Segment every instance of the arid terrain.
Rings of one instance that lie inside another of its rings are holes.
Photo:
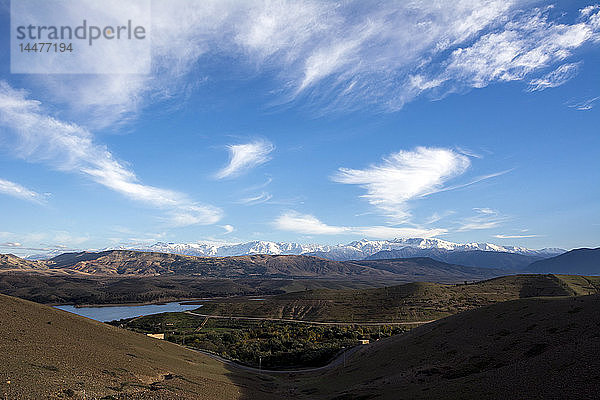
[[[336,262],[308,256],[251,256],[216,258],[180,256],[169,254],[129,252],[71,253],[46,261],[30,261],[5,254],[0,260],[0,344],[0,395],[7,399],[73,398],[78,399],[281,399],[348,399],[511,398],[594,398],[600,389],[598,376],[600,283],[599,276],[524,274],[494,277],[496,270],[456,266],[425,258]],[[160,314],[105,324],[40,304],[107,304],[167,301],[194,298],[200,308],[192,312]],[[481,269],[492,275],[492,279],[473,279]],[[150,338],[144,334],[165,332],[165,340]],[[426,282],[424,277],[438,277],[434,282]],[[363,338],[371,341],[366,345],[358,345]],[[575,261],[568,268],[580,268]]]
[[[487,398],[498,399],[518,397],[532,399],[564,398],[593,399],[600,389],[599,368],[600,337],[599,296],[540,298],[521,299],[492,305],[451,316],[361,348],[349,356],[346,362],[318,372],[275,374],[265,372],[258,374],[225,364],[179,346],[76,316],[49,307],[2,295],[0,299],[1,326],[0,331],[1,370],[0,393],[7,398],[37,399],[42,398],[241,399],[297,398],[302,399],[342,399]]]
[[[298,399],[541,399],[595,399],[600,391],[600,333],[599,295],[569,298],[542,298],[522,299],[493,305],[459,314],[416,328],[408,333],[385,339],[363,348],[349,357],[346,364],[324,372],[285,379],[276,376],[270,384]]]
[[[236,371],[236,382],[233,382],[225,366],[205,356],[168,342],[150,338],[46,306],[0,294],[0,355],[0,395],[8,399],[81,398],[111,398],[128,394],[127,398],[154,399],[234,399],[249,396],[256,398],[266,397],[252,389],[252,380],[244,383],[246,372]]]
[[[414,279],[447,282],[454,282],[462,280],[484,279],[505,274],[505,270],[482,267],[469,267],[441,262],[426,257],[388,260],[335,261],[312,256],[298,255],[252,255],[225,257],[201,257],[162,253],[121,250],[111,250],[102,252],[88,252],[66,253],[45,261],[30,261],[8,254],[0,257],[0,271],[14,271],[49,274],[67,274],[81,276],[163,276],[182,275],[206,278],[230,278],[309,279],[313,278],[326,279],[364,279],[409,281]]]

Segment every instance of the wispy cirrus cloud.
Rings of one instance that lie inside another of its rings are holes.
[[[507,216],[502,215],[496,210],[488,208],[474,208],[475,214],[462,220],[457,230],[459,232],[477,230],[482,230],[496,228],[508,220]]]
[[[270,193],[262,191],[260,194],[243,198],[236,202],[240,204],[251,205],[259,204],[267,202],[272,199],[272,195]]]
[[[542,77],[530,81],[528,91],[540,91],[549,88],[556,87],[562,85],[574,77],[577,73],[579,69],[580,63],[567,63],[569,64],[564,64]]]
[[[499,234],[492,236],[499,239],[513,239],[530,238],[539,237],[539,235],[532,234],[530,235],[508,235]]]
[[[348,233],[348,228],[340,226],[331,226],[322,222],[312,215],[293,212],[288,212],[279,216],[274,222],[274,226],[281,230],[296,232],[307,234],[315,234],[319,235],[326,234],[339,234]]]
[[[15,248],[22,247],[22,244],[18,242],[3,242],[5,243],[0,243],[0,247],[11,248]]]
[[[439,82],[440,91],[455,91],[467,87],[482,88],[493,82],[517,81],[531,77],[549,66],[566,60],[574,50],[586,43],[594,43],[598,41],[600,33],[599,14],[596,10],[589,12],[581,11],[577,22],[573,24],[562,24],[550,19],[549,10],[553,7],[547,7],[518,12],[513,15],[509,14],[504,23],[495,27],[493,31],[482,34],[470,45],[460,47],[452,51],[442,70],[429,75],[420,76],[426,82]],[[558,68],[555,72],[540,78],[534,78],[532,82],[538,82],[541,88],[546,84],[557,86],[565,82],[576,70],[577,63],[570,63]],[[538,88],[537,83],[533,88]]]
[[[230,178],[238,176],[270,160],[270,153],[276,148],[271,142],[264,140],[257,140],[252,142],[243,144],[229,145],[227,147],[229,154],[229,164],[214,175],[218,179]]]
[[[0,238],[10,240],[0,244],[0,247],[11,248],[20,253],[27,251],[37,251],[60,250],[66,251],[71,250],[76,250],[78,245],[82,244],[90,240],[89,234],[73,234],[69,232],[60,230],[56,231],[51,230],[43,232],[13,233],[14,232],[0,232]]]
[[[447,210],[449,211],[441,212],[435,212],[425,220],[424,224],[426,225],[430,225],[440,221],[446,218],[451,215],[455,214],[457,212],[452,210]]]
[[[456,190],[468,187],[488,179],[497,177],[509,173],[513,171],[513,169],[509,169],[507,170],[501,171],[489,174],[482,175],[475,178],[466,183],[459,184],[445,187],[434,192],[433,193],[443,192],[447,191]],[[431,193],[426,193],[429,194]]]
[[[43,203],[45,200],[44,196],[21,185],[11,181],[0,179],[0,194],[4,194],[24,200],[30,201],[36,203]]]
[[[470,161],[467,156],[449,149],[437,148],[418,147],[411,151],[400,151],[385,157],[380,164],[374,164],[364,169],[340,168],[332,178],[335,182],[358,185],[365,189],[367,193],[361,196],[395,222],[405,222],[410,218],[409,202],[443,190],[447,181],[464,173],[470,167]]]
[[[329,225],[324,223],[314,216],[309,214],[302,214],[295,212],[288,212],[277,217],[273,224],[277,229],[299,233],[313,235],[338,235],[349,234],[360,235],[371,238],[386,239],[397,237],[434,237],[446,233],[446,229],[428,229],[401,227],[385,226],[361,226],[357,227],[349,226],[337,226]]]
[[[591,110],[594,106],[594,104],[600,97],[595,97],[590,99],[572,104],[569,105],[570,108],[575,108],[576,110],[583,111]]]
[[[565,83],[565,72],[574,71],[573,52],[586,44],[597,45],[600,33],[600,9],[596,6],[584,7],[578,15],[558,18],[551,14],[550,7],[533,7],[534,2],[512,0],[460,1],[440,4],[436,2],[369,2],[277,1],[261,0],[249,2],[213,0],[203,2],[201,7],[189,0],[153,1],[152,43],[153,69],[150,75],[47,76],[34,78],[32,84],[43,89],[55,101],[68,104],[82,118],[103,126],[135,116],[149,103],[183,97],[194,91],[209,72],[201,67],[220,61],[224,55],[240,61],[234,66],[245,72],[266,72],[274,78],[275,88],[268,88],[278,102],[292,101],[307,96],[316,109],[354,109],[369,106],[388,111],[397,110],[421,95],[431,95],[436,98],[452,93],[486,86],[493,82],[521,81],[536,82],[533,88]],[[545,73],[549,67],[557,71],[553,77]]]
[[[196,203],[181,193],[141,183],[133,171],[116,159],[106,146],[95,143],[93,135],[81,126],[59,120],[45,113],[39,101],[28,99],[26,91],[13,89],[8,83],[0,81],[0,126],[4,127],[15,155],[26,160],[48,164],[61,171],[81,173],[94,181],[131,199],[165,211],[171,224],[178,226],[197,224],[213,224],[221,218],[222,211],[216,207]],[[32,193],[24,192],[26,197],[37,197]]]

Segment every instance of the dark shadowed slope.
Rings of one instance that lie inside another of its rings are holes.
[[[372,260],[415,257],[428,257],[442,262],[467,266],[485,268],[494,268],[512,271],[519,271],[523,270],[530,264],[543,258],[539,256],[535,256],[504,252],[486,251],[477,250],[469,251],[451,251],[440,249],[428,249],[406,248],[404,249],[381,251],[370,256],[365,260]]]
[[[573,250],[555,257],[538,261],[531,264],[527,269],[529,272],[544,273],[578,274],[589,275],[600,275],[600,248],[591,249],[585,248]]]
[[[305,374],[292,381],[277,380],[281,395],[292,393],[296,399],[549,399],[597,399],[600,388],[600,297],[596,295],[583,297],[522,299],[493,305],[455,315],[415,329],[405,334],[389,338],[364,347],[348,358],[346,365],[318,374]]]
[[[136,396],[122,397],[129,399],[239,399],[241,389],[226,376],[227,371],[223,365],[207,357],[173,344],[107,325],[45,306],[0,294],[0,397],[10,399],[82,398],[100,398],[136,393]],[[249,382],[242,371],[236,377],[238,384],[244,386],[244,392],[255,398],[268,398],[267,394],[254,392],[247,387]]]
[[[392,273],[407,280],[425,280],[435,282],[460,282],[466,280],[481,280],[508,274],[510,272],[486,267],[482,268],[451,264],[433,259],[429,257],[415,257],[411,258],[364,260],[353,262],[359,265]]]

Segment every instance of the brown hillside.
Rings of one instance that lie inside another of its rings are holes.
[[[322,259],[310,256],[285,256],[255,255],[231,257],[199,257],[160,253],[115,250],[96,253],[67,253],[47,261],[52,269],[70,269],[91,274],[106,275],[121,275],[125,274],[142,275],[193,275],[205,277],[234,278],[254,276],[265,277],[373,277],[381,278],[392,277],[395,274],[363,266]]]
[[[20,258],[12,254],[0,254],[0,270],[33,270],[37,269],[44,270],[48,268],[44,262],[31,261]]]
[[[107,396],[119,396],[130,399],[235,399],[240,397],[240,389],[237,385],[245,385],[244,392],[248,393],[248,383],[243,373],[237,374],[238,383],[234,384],[226,375],[227,371],[223,365],[207,357],[173,344],[100,323],[46,306],[7,296],[0,296],[0,397],[9,399],[100,398]],[[268,398],[267,394],[250,392],[253,398]]]
[[[92,252],[66,253],[47,261],[32,262],[11,256],[10,268],[4,267],[4,270],[20,269],[31,273],[111,276],[132,275],[142,276],[189,275],[205,278],[280,278],[311,279],[315,278],[336,279],[406,281],[458,282],[487,279],[505,274],[503,271],[486,268],[467,267],[449,264],[425,258],[366,261],[334,261],[306,255],[252,255],[229,257],[197,257],[172,254],[121,250],[111,250],[96,253]],[[0,271],[4,271],[1,263]]]
[[[205,303],[202,309],[203,314],[223,315],[297,319],[326,322],[401,322],[424,321],[436,319],[493,303],[529,297],[550,296],[571,296],[596,293],[600,292],[600,278],[594,277],[543,275],[512,275],[470,284],[449,285],[423,282],[418,282],[382,288],[354,290],[330,290],[326,289],[308,290],[272,296],[262,301],[250,301],[246,299],[223,299]]]
[[[545,298],[522,299],[493,305],[455,315],[414,329],[408,333],[396,336],[365,346],[348,358],[347,362],[331,370],[305,374],[302,378],[289,381],[278,379],[280,393],[293,393],[295,399],[581,399],[596,399],[600,390],[600,312],[600,295],[579,297]]]

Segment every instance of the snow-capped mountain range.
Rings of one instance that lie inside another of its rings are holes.
[[[335,260],[363,259],[381,251],[410,248],[415,249],[448,251],[453,252],[478,251],[504,252],[531,256],[550,257],[563,253],[567,250],[555,248],[547,248],[536,250],[513,246],[502,246],[489,243],[472,243],[460,244],[433,238],[403,238],[390,240],[369,240],[365,239],[344,244],[333,245],[303,244],[288,242],[255,241],[240,243],[201,242],[193,243],[170,243],[158,242],[154,244],[145,246],[126,246],[112,247],[104,250],[128,250],[147,251],[209,257],[220,257],[259,254],[280,255],[314,255]]]

